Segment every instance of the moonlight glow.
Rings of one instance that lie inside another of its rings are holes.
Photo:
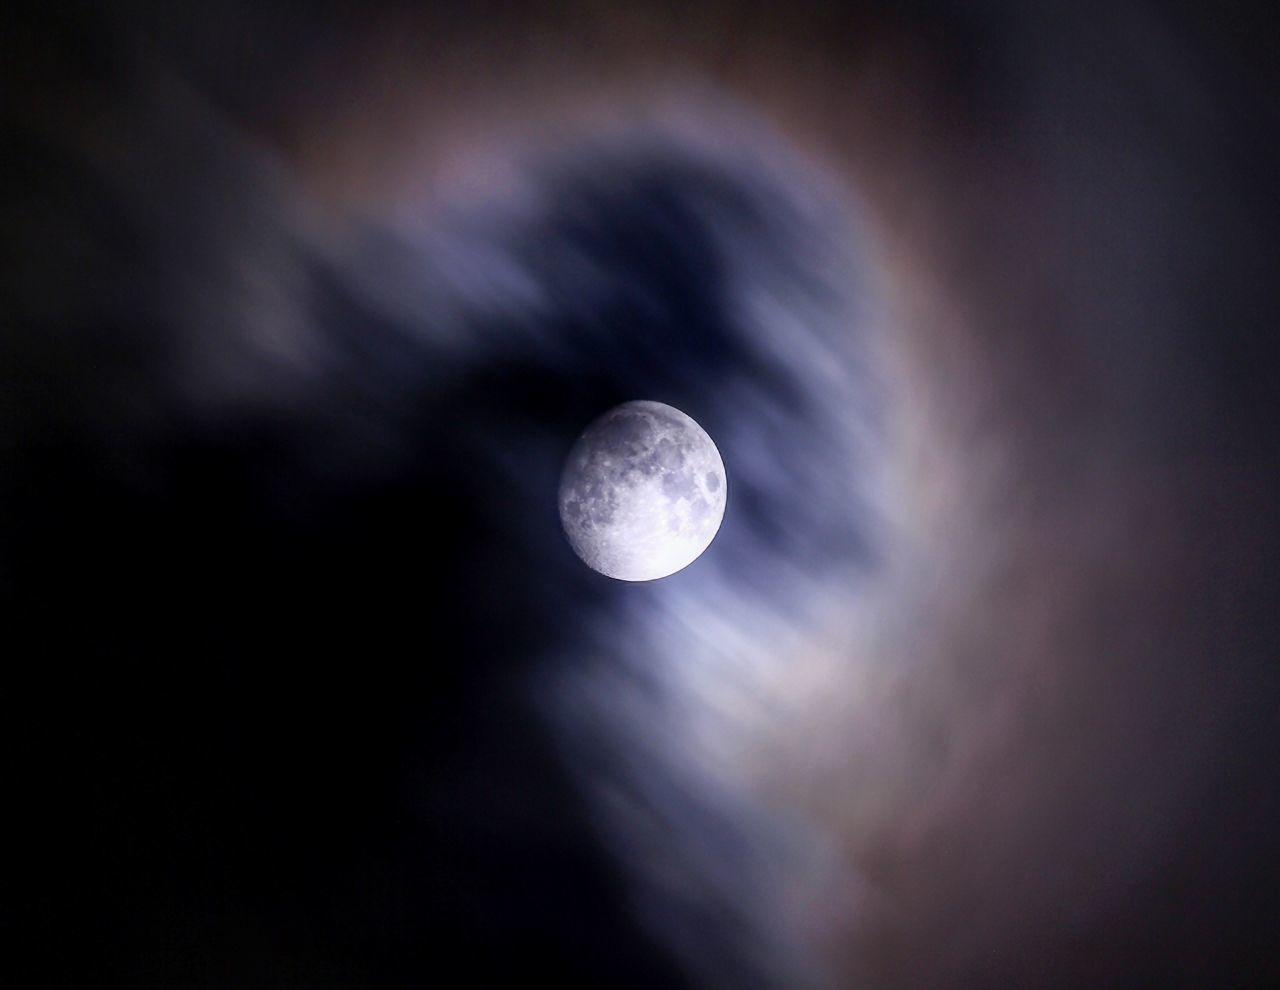
[[[561,519],[570,544],[581,559],[594,570],[619,580],[642,581],[665,577],[689,565],[710,545],[720,527],[726,504],[726,474],[719,452],[710,437],[693,419],[673,407],[653,401],[634,401],[617,406],[592,423],[572,449],[562,477],[559,499]]]

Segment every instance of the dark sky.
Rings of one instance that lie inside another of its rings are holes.
[[[383,4],[286,7],[51,4],[4,14],[0,245],[0,616],[4,619],[5,909],[15,987],[268,987],[566,986],[739,988],[1257,985],[1276,975],[1280,802],[1272,782],[1280,705],[1274,397],[1276,123],[1265,34],[1241,12],[1129,3],[1096,15],[1068,6],[920,3],[898,5],[540,4],[512,11]],[[617,583],[585,569],[562,538],[555,497],[565,454],[591,419],[631,398],[668,402],[695,418],[717,442],[730,482],[724,528],[702,559],[659,583]]]

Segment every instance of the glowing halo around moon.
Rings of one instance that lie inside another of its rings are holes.
[[[597,572],[619,580],[637,582],[667,577],[689,565],[709,547],[720,527],[726,506],[727,480],[724,465],[715,444],[698,423],[675,407],[652,401],[630,401],[615,407],[590,424],[569,453],[559,491],[560,518],[570,545],[583,562]]]

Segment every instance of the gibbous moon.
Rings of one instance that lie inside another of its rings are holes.
[[[562,477],[559,495],[560,517],[570,545],[585,564],[602,574],[624,581],[647,581],[672,575],[697,559],[715,538],[725,512],[727,484],[724,465],[712,439],[690,416],[668,405],[652,401],[631,401],[609,410],[586,429],[571,451]]]

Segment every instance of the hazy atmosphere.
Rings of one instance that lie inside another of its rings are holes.
[[[389,987],[898,988],[1261,986],[1280,976],[1280,797],[1273,782],[1280,717],[1280,478],[1276,439],[1276,71],[1266,32],[1239,10],[1163,4],[907,4],[580,3],[319,5],[306,14],[271,5],[45,4],[4,14],[0,231],[0,590],[8,843],[1,924],[19,950],[0,970],[14,987]]]

